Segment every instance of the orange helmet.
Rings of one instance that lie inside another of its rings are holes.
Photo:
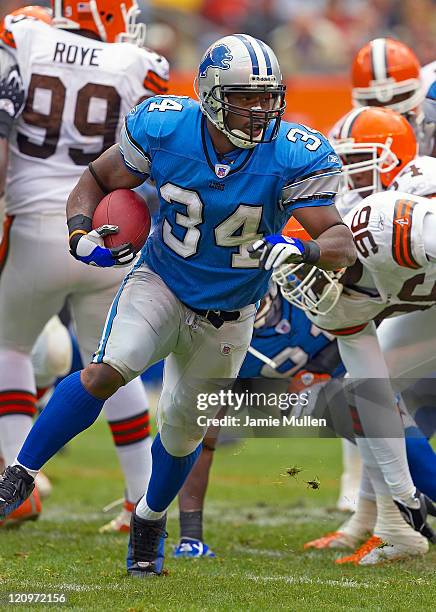
[[[53,25],[61,29],[78,30],[82,29],[94,32],[102,41],[111,43],[116,42],[130,42],[140,46],[145,46],[145,23],[135,23],[141,11],[138,6],[136,0],[90,0],[86,1],[74,0],[52,0],[53,12]]]
[[[52,18],[52,14],[50,9],[44,7],[33,5],[29,5],[20,8],[8,14],[14,17],[18,17],[22,16],[26,17],[30,17],[37,20],[42,21],[48,24],[51,24]]]
[[[353,60],[351,77],[352,81],[352,101],[354,107],[371,105],[389,108],[398,112],[404,114],[416,109],[424,99],[424,93],[420,77],[420,64],[414,52],[406,45],[396,40],[389,38],[375,38],[360,49]]]
[[[348,188],[356,192],[363,192],[367,195],[372,192],[376,192],[388,187],[396,176],[417,154],[417,142],[413,129],[410,124],[402,115],[388,108],[372,107],[363,107],[352,110],[341,119],[336,126],[336,132],[332,143],[335,150],[344,160],[343,175]],[[372,171],[372,184],[368,184],[363,187],[356,188],[353,183],[353,175]],[[351,155],[365,156],[364,160],[354,162],[347,157]]]
[[[273,271],[272,278],[280,287],[281,293],[286,300],[295,306],[305,311],[309,311],[313,314],[323,315],[328,313],[336,304],[342,292],[343,287],[339,280],[346,269],[333,272],[324,270],[304,263],[298,264],[283,264]],[[311,240],[311,236],[295,218],[291,217],[284,228],[282,234],[302,240]]]

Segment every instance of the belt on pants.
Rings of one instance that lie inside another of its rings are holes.
[[[210,309],[206,310],[194,308],[188,305],[185,305],[195,313],[205,318],[217,329],[218,329],[222,326],[224,322],[235,321],[240,318],[240,311],[230,311],[214,310]]]

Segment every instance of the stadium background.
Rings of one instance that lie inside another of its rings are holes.
[[[337,609],[429,610],[433,596],[435,553],[392,569],[335,568],[333,551],[319,557],[314,553],[301,555],[302,543],[336,527],[343,517],[333,509],[337,495],[341,468],[339,440],[246,440],[239,446],[224,446],[217,455],[206,505],[205,539],[219,553],[219,562],[191,565],[169,560],[170,580],[145,586],[125,582],[123,569],[124,537],[98,535],[98,528],[107,518],[99,509],[122,493],[122,480],[105,422],[101,418],[93,429],[70,445],[68,452],[51,461],[46,471],[54,483],[54,493],[37,525],[26,524],[17,532],[3,533],[0,543],[1,579],[0,600],[4,590],[34,592],[66,592],[69,603],[79,610],[99,609],[114,610],[284,609],[289,610]],[[171,93],[192,95],[192,81],[200,55],[212,40],[238,30],[266,40],[277,52],[287,83],[287,117],[326,131],[350,106],[349,68],[354,52],[371,37],[391,35],[411,45],[424,65],[436,57],[436,0],[152,0],[143,3],[148,30],[147,45],[168,57],[171,67]],[[177,512],[174,505],[170,514],[168,550],[177,540]],[[0,17],[32,1],[0,0]],[[304,471],[299,479],[290,478],[285,471],[296,464]],[[319,491],[310,490],[305,482],[318,477],[321,484]]]
[[[147,45],[169,59],[171,71],[171,93],[191,96],[194,72],[202,53],[213,40],[230,33],[244,32],[259,38],[270,44],[277,54],[288,86],[287,100],[288,108],[286,119],[305,123],[324,132],[350,107],[349,79],[348,72],[353,55],[370,38],[389,35],[400,39],[412,47],[423,65],[434,60],[436,53],[436,0],[139,0],[147,26]],[[0,4],[0,17],[27,3],[19,0],[3,0]],[[49,0],[38,1],[29,0],[27,4],[51,5]]]

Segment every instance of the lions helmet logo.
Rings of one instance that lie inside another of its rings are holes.
[[[207,52],[202,61],[199,68],[199,77],[204,78],[206,77],[209,68],[215,68],[223,70],[228,70],[230,67],[230,62],[233,58],[229,48],[224,44],[220,44],[213,47]]]

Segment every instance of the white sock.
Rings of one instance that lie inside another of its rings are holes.
[[[166,512],[166,510],[159,512],[154,511],[149,508],[146,502],[146,495],[144,495],[138,503],[135,512],[137,516],[145,520],[158,520],[164,516]]]
[[[15,458],[18,454],[25,440],[33,425],[33,420],[30,416],[19,414],[9,414],[1,417],[0,422],[0,446],[5,465],[6,466],[11,465]]]
[[[356,511],[345,524],[339,527],[338,531],[345,533],[358,539],[368,533],[373,533],[376,522],[377,510],[376,502],[372,500],[359,496],[357,503]]]
[[[15,459],[12,464],[13,466],[17,465],[21,467],[26,470],[26,472],[34,478],[35,478],[39,471],[40,470],[32,470],[28,468],[20,463],[19,463],[17,459]]]
[[[397,498],[407,504],[414,503],[414,496],[416,489],[411,477],[407,461],[406,447],[404,438],[363,438],[357,438],[357,443],[360,451],[363,463],[370,468],[378,467],[382,474],[382,479],[386,484],[391,496]],[[376,492],[382,493],[381,489],[377,491],[372,477],[373,473],[371,469],[370,475],[372,483]]]
[[[404,545],[422,544],[423,536],[408,525],[401,515],[399,510],[390,496],[377,495],[377,520],[373,533],[389,544]]]
[[[356,504],[358,495],[361,470],[361,462],[359,450],[356,445],[345,439],[342,439],[343,472],[341,477],[339,499],[339,503],[346,501],[352,505]]]
[[[137,443],[125,446],[116,446],[116,450],[121,467],[125,478],[126,494],[126,498],[129,502],[136,503],[144,494],[147,489],[149,480],[151,475],[151,453],[152,437],[148,438]]]
[[[375,502],[376,498],[373,486],[367,470],[365,466],[362,466],[360,482],[360,487],[359,496],[364,498]]]

